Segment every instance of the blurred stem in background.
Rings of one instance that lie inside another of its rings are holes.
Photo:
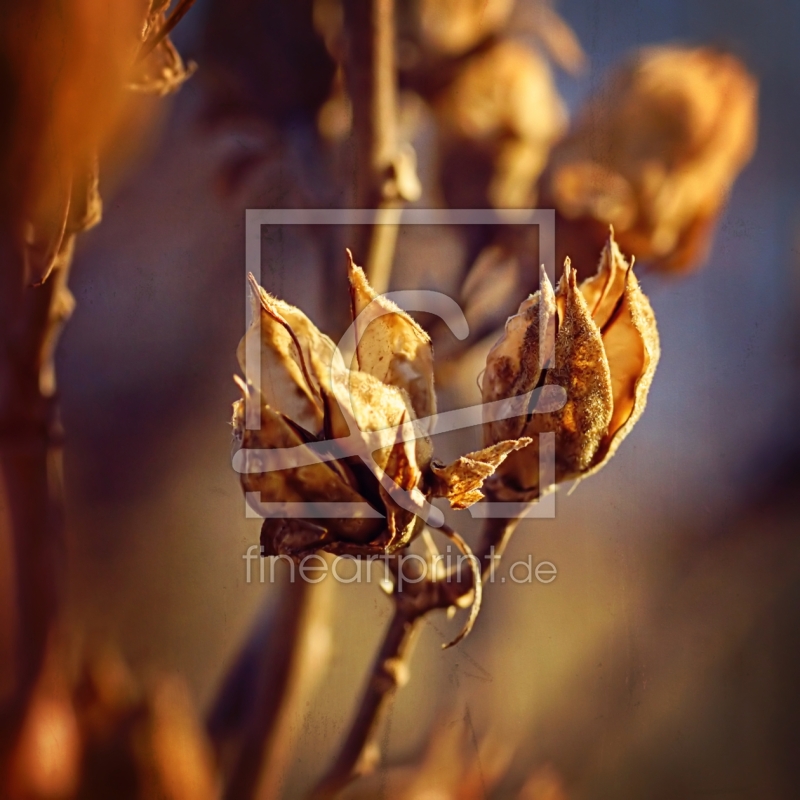
[[[331,635],[329,622],[333,581],[328,579],[318,583],[299,580],[284,581],[276,605],[258,620],[225,679],[208,717],[208,730],[223,772],[227,773],[224,796],[228,798],[254,798],[261,800],[279,798],[298,731],[296,723],[302,715],[310,697],[326,670],[330,654]]]
[[[365,253],[367,278],[378,294],[388,291],[402,206],[419,198],[420,186],[416,174],[416,158],[410,145],[398,142],[397,117],[397,70],[395,60],[395,0],[344,0],[345,25],[347,44],[346,78],[352,100],[354,133],[357,151],[356,203],[359,208],[377,209],[376,224],[356,232],[356,245],[353,249],[361,259]]]
[[[13,737],[44,660],[46,649],[56,621],[61,594],[64,551],[64,519],[62,461],[62,436],[56,399],[53,358],[60,330],[72,311],[73,299],[67,288],[68,263],[61,267],[44,285],[26,287],[23,259],[7,246],[0,272],[0,451],[2,494],[7,505],[14,562],[14,589],[16,598],[14,690],[3,714],[3,735]]]

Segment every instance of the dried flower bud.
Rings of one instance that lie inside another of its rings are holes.
[[[455,508],[464,508],[482,498],[481,485],[510,452],[527,444],[529,440],[507,441],[468,455],[445,467],[433,461],[429,435],[436,410],[431,339],[407,313],[372,290],[362,270],[349,260],[352,311],[357,344],[350,367],[337,360],[337,348],[300,310],[269,295],[254,282],[254,324],[239,346],[239,357],[247,380],[238,382],[246,398],[234,404],[234,428],[237,445],[243,446],[241,468],[244,491],[258,493],[263,503],[360,503],[378,513],[338,518],[267,518],[261,535],[266,554],[301,552],[316,548],[377,547],[392,551],[407,545],[421,527],[419,514],[431,497],[447,497]],[[268,469],[264,460],[289,449],[298,459],[278,469]],[[249,404],[258,410],[260,428],[248,428],[245,417]],[[260,380],[244,355],[260,352]]]
[[[521,304],[518,314],[509,319],[503,335],[488,355],[482,390],[484,403],[523,395],[540,385],[561,385],[567,392],[567,403],[559,410],[546,413],[529,413],[522,407],[517,418],[485,424],[485,437],[489,445],[507,438],[532,437],[532,444],[513,454],[499,467],[491,488],[499,499],[532,500],[551,488],[539,484],[539,433],[554,432],[555,483],[585,477],[604,466],[643,412],[660,352],[658,334],[652,310],[631,269],[617,247],[612,232],[602,253],[596,275],[578,286],[576,275],[568,260],[558,290],[555,294],[543,269],[540,290]]]
[[[613,223],[622,248],[665,269],[686,269],[700,264],[706,256],[715,222],[737,174],[751,157],[755,146],[757,121],[757,83],[737,58],[709,48],[656,47],[643,49],[614,72],[581,112],[570,134],[553,152],[547,182],[548,198],[566,219],[596,222],[599,229]]]
[[[535,200],[535,185],[547,161],[550,149],[566,128],[567,115],[546,60],[539,52],[512,41],[501,41],[468,59],[461,72],[437,99],[436,110],[443,136],[444,162],[443,180],[450,205],[469,207],[491,205],[498,208],[526,206]],[[469,186],[484,172],[487,179],[477,179],[478,186]],[[473,162],[468,170],[464,166],[467,161]]]

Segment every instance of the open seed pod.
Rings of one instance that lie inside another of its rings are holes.
[[[660,353],[659,339],[653,312],[632,270],[614,241],[612,230],[600,259],[597,274],[578,286],[576,274],[568,262],[556,293],[542,269],[540,290],[523,302],[517,314],[508,319],[504,332],[487,357],[482,389],[484,403],[521,396],[540,385],[560,385],[567,392],[567,402],[560,410],[543,413],[521,407],[519,416],[485,424],[486,444],[530,436],[532,444],[510,455],[492,479],[491,490],[497,499],[531,501],[553,487],[540,484],[538,433],[554,433],[555,483],[586,477],[606,464],[642,414]]]
[[[263,513],[267,503],[279,506],[280,516],[267,516],[262,532],[263,553],[298,555],[314,549],[393,552],[407,545],[421,529],[431,497],[448,497],[453,507],[464,508],[482,498],[481,485],[511,451],[526,444],[527,440],[505,441],[462,457],[449,466],[434,461],[430,437],[437,407],[433,383],[433,354],[429,337],[409,315],[387,299],[374,293],[364,274],[350,259],[349,272],[355,351],[347,363],[340,350],[300,310],[269,295],[252,280],[255,321],[240,345],[239,357],[246,380],[238,382],[245,397],[234,404],[233,424],[238,451],[234,458],[245,491]]]

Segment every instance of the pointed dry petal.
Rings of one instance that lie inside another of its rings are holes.
[[[552,356],[556,327],[556,309],[555,296],[546,272],[542,266],[540,276],[540,289],[521,304],[517,314],[507,320],[504,332],[487,356],[482,386],[483,403],[487,403],[525,395],[536,387],[540,379],[543,368]],[[518,438],[525,423],[525,416],[528,410],[524,398],[520,399],[517,416],[487,424],[485,428],[485,440],[489,443]]]
[[[429,336],[409,315],[393,303],[374,292],[361,268],[355,265],[348,250],[352,316],[356,323],[358,369],[375,377],[384,383],[405,390],[410,398],[416,418],[431,417],[437,409],[433,381],[433,353]],[[358,317],[369,305],[370,309],[362,316]]]
[[[559,290],[563,300],[563,320],[556,337],[554,367],[548,371],[545,384],[562,386],[567,392],[567,401],[560,410],[546,414],[533,414],[524,432],[528,435],[550,430],[555,430],[556,482],[571,479],[587,468],[608,428],[613,408],[610,373],[600,332],[590,315],[586,302],[576,285],[576,274],[567,261],[563,280]]]
[[[282,413],[314,435],[319,435],[323,429],[324,406],[316,373],[324,371],[318,363],[323,357],[327,342],[332,350],[333,344],[321,334],[302,312],[270,296],[251,279],[253,294],[253,324],[240,343],[237,353],[240,365],[248,382],[260,393],[259,401]],[[246,365],[245,353],[260,353],[260,377],[257,382],[253,365]],[[295,325],[302,323],[301,331],[305,349],[286,317],[291,318]]]
[[[502,442],[461,457],[451,464],[441,467],[432,462],[431,467],[434,477],[432,492],[435,496],[447,498],[454,509],[464,509],[483,499],[484,495],[481,489],[484,483],[512,451],[520,449],[531,443],[531,439],[523,438],[516,440]]]
[[[621,253],[614,239],[613,227],[610,226],[609,237],[603,249],[598,265],[597,274],[584,281],[580,286],[581,290],[594,321],[601,331],[611,318],[625,292],[627,275],[630,266]]]
[[[609,364],[614,402],[614,409],[607,433],[594,460],[594,464],[599,467],[609,459],[644,411],[648,392],[660,357],[660,342],[654,314],[647,298],[642,291],[631,269],[628,274],[624,298],[617,312],[603,332],[603,342]]]
[[[347,409],[348,399],[353,413],[353,421],[359,432],[367,433],[397,428],[414,418],[408,397],[402,389],[386,384],[369,374],[362,372],[354,372],[349,375],[350,395],[346,398],[336,394],[343,408]],[[422,474],[419,459],[420,452],[426,454],[426,465],[430,458],[430,441],[425,437],[415,440],[403,441],[398,439],[390,446],[381,448],[371,452],[376,464],[400,489],[409,492],[418,492],[418,485]],[[412,512],[398,505],[384,486],[377,484],[376,489],[386,509],[389,538],[387,546],[393,549],[408,542],[417,529],[417,518]],[[341,392],[340,387],[334,386],[334,392]]]

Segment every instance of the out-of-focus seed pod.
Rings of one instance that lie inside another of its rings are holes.
[[[652,47],[641,50],[613,72],[580,113],[569,135],[554,149],[546,180],[546,197],[567,220],[586,221],[587,226],[575,228],[574,239],[591,239],[591,230],[600,231],[612,223],[621,246],[639,258],[665,270],[685,270],[699,265],[706,259],[715,222],[737,175],[755,150],[757,122],[757,83],[736,57],[708,48]]]
[[[552,146],[566,129],[567,117],[564,105],[557,91],[547,61],[539,52],[507,39],[499,42],[469,58],[455,79],[438,97],[435,108],[442,136],[444,190],[452,207],[522,207],[534,203],[536,196],[536,183],[546,163]]]
[[[604,466],[641,416],[660,354],[659,339],[653,312],[632,271],[610,234],[601,256],[596,276],[578,285],[575,272],[568,261],[557,292],[553,290],[543,269],[540,290],[521,304],[518,314],[509,319],[502,337],[488,354],[482,390],[484,403],[520,396],[541,385],[561,385],[567,392],[567,403],[559,410],[546,413],[533,413],[521,408],[519,417],[485,425],[486,444],[523,436],[532,438],[531,445],[510,454],[491,480],[492,491],[497,499],[532,500],[553,487],[540,485],[538,433],[554,432],[555,483],[586,477]]]
[[[421,528],[421,518],[397,499],[394,489],[403,490],[419,507],[431,497],[447,497],[455,508],[465,508],[483,497],[480,486],[511,451],[527,444],[528,440],[505,441],[459,459],[449,466],[434,461],[429,434],[437,406],[433,383],[433,354],[429,337],[405,311],[372,290],[362,270],[350,260],[349,271],[352,311],[357,344],[349,366],[336,362],[336,347],[300,310],[269,295],[253,281],[254,323],[238,348],[245,381],[238,381],[245,398],[235,403],[233,424],[236,445],[243,453],[242,485],[246,493],[257,493],[263,503],[361,503],[379,513],[333,519],[313,517],[267,518],[261,533],[266,555],[282,553],[296,555],[314,549],[337,549],[342,545],[384,548],[390,553],[408,544]],[[330,442],[330,452],[336,453],[336,440],[361,439],[361,452],[372,455],[373,466],[354,456],[326,460],[303,458],[304,464],[266,471],[263,455],[292,448],[301,455],[308,446]],[[261,427],[248,427],[245,417],[248,405],[257,408]],[[257,352],[260,358],[260,380],[244,356]],[[400,435],[408,423],[415,423],[413,437]],[[370,433],[383,432],[379,444],[370,444]],[[390,480],[389,486],[379,478],[384,473]]]
[[[421,40],[424,45],[444,55],[452,56],[461,54],[470,50],[482,41],[498,31],[507,23],[514,7],[514,0],[419,0],[419,21]]]

